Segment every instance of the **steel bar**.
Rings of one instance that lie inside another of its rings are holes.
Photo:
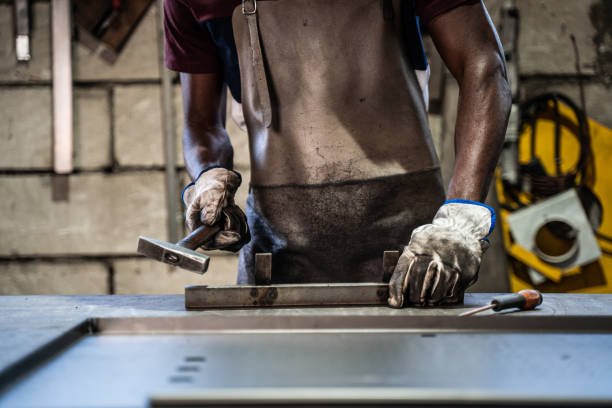
[[[71,42],[71,0],[52,0],[52,35],[53,57],[52,61],[53,97],[53,114],[54,160],[53,164],[55,173],[60,174],[67,174],[73,171],[73,116]]]
[[[269,285],[271,281],[272,275],[272,253],[259,253],[255,255],[255,279],[257,285]]]
[[[437,315],[410,315],[416,311],[428,310],[423,308],[392,309],[387,307],[380,307],[377,314],[365,315],[362,307],[352,314],[334,314],[339,310],[332,308],[328,311],[319,309],[309,316],[304,309],[293,309],[289,312],[274,314],[250,310],[243,314],[236,314],[237,310],[216,312],[212,314],[194,314],[181,318],[164,316],[152,317],[109,317],[93,319],[92,332],[100,334],[127,334],[132,335],[169,334],[222,333],[234,332],[247,333],[251,332],[264,333],[294,332],[375,333],[486,333],[499,334],[503,333],[612,334],[612,316],[544,316],[531,312],[502,313],[493,315],[476,316],[470,319],[466,319],[455,314]],[[439,307],[428,309],[440,312]],[[449,311],[457,313],[453,307]]]
[[[185,308],[190,309],[229,308],[266,307],[324,306],[357,306],[386,305],[388,296],[388,285],[384,283],[342,283],[340,284],[302,284],[259,286],[190,286],[185,287]]]
[[[564,407],[599,407],[612,403],[611,398],[566,398],[559,396],[524,396],[505,391],[491,392],[480,392],[468,388],[464,389],[433,387],[395,387],[261,387],[222,389],[211,389],[201,388],[153,394],[149,399],[149,406],[153,408],[170,407],[220,406],[227,407],[260,407],[267,406],[308,408],[323,407],[346,407],[357,406],[361,408],[371,408],[383,406],[443,408],[455,406],[464,407],[547,407],[551,406]]]

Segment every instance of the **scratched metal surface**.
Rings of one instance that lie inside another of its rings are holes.
[[[337,337],[329,333],[301,335],[293,334],[241,337],[235,335],[203,333],[197,334],[152,336],[151,335],[87,336],[74,347],[68,349],[25,380],[0,391],[0,406],[24,406],[13,398],[26,390],[42,378],[48,379],[26,392],[30,399],[43,391],[54,392],[44,403],[50,404],[67,396],[86,395],[77,390],[94,388],[101,394],[100,401],[113,402],[113,394],[122,399],[127,388],[118,387],[115,393],[113,383],[125,370],[132,375],[121,380],[129,384],[141,373],[142,377],[129,402],[127,406],[139,406],[146,393],[186,387],[193,392],[199,390],[204,373],[212,374],[201,366],[188,382],[168,382],[183,363],[182,359],[208,350],[213,354],[204,354],[210,362],[211,355],[248,356],[247,362],[230,358],[223,379],[238,378],[227,385],[245,384],[266,385],[252,380],[259,377],[254,368],[261,365],[272,373],[278,373],[285,361],[291,362],[301,355],[307,367],[309,361],[317,361],[322,370],[303,374],[308,378],[329,379],[328,375],[345,379],[366,378],[372,373],[385,383],[391,377],[385,376],[383,368],[392,366],[403,367],[405,361],[411,362],[411,367],[427,367],[427,358],[435,360],[438,368],[477,361],[481,371],[489,366],[499,368],[503,360],[514,361],[514,347],[531,338],[525,352],[534,356],[537,369],[544,368],[544,376],[530,389],[537,391],[537,383],[557,387],[557,392],[593,392],[595,396],[601,379],[612,384],[612,375],[604,370],[610,366],[610,337],[606,334],[528,334],[514,335],[506,333],[473,334],[445,333],[432,337],[422,337],[417,333],[377,333],[378,350],[367,341],[368,335],[353,336],[348,334]],[[252,318],[263,317],[289,319],[303,315],[314,319],[338,317],[344,322],[355,316],[368,317],[455,316],[467,309],[487,303],[494,294],[467,294],[464,306],[447,308],[410,308],[398,310],[381,307],[329,308],[305,308],[184,311],[184,296],[0,296],[0,376],[32,353],[75,326],[91,318],[118,318],[114,324],[125,318],[187,319],[205,317],[226,318],[233,317]],[[612,316],[612,295],[545,294],[544,304],[536,311],[504,314],[500,319],[519,318],[514,320],[561,316]],[[334,358],[344,356],[342,346],[345,338],[351,338],[351,361],[345,362]],[[510,374],[519,367],[513,364],[502,378],[509,383],[524,384],[522,379],[515,380]],[[405,345],[394,349],[396,356],[379,350],[388,345]],[[402,378],[414,380],[419,373],[406,369]],[[266,351],[270,345],[280,341],[274,355]],[[136,349],[136,354],[122,354],[121,349]],[[372,360],[362,354],[373,353],[380,358]],[[580,375],[570,385],[569,378],[579,371]],[[270,359],[278,362],[279,367],[269,367]],[[336,368],[344,370],[351,375],[338,374]],[[426,348],[427,344],[437,344],[436,349]],[[275,379],[289,381],[284,374]],[[290,370],[299,371],[296,362]],[[62,406],[88,406],[79,403]],[[152,369],[148,363],[161,364]],[[228,352],[226,346],[233,346],[233,352]],[[261,369],[261,376],[271,378]],[[377,364],[370,370],[373,361]]]
[[[111,295],[89,296],[0,296],[0,374],[8,367],[84,320],[93,317],[175,317],[212,315],[221,316],[254,316],[267,315],[276,316],[311,315],[341,315],[345,316],[362,315],[384,316],[391,315],[456,315],[471,308],[487,304],[494,294],[480,293],[466,294],[464,305],[459,307],[441,308],[406,308],[401,310],[384,307],[364,307],[304,308],[229,310],[185,311],[183,295]],[[590,294],[545,294],[544,303],[535,311],[518,314],[522,317],[563,315],[570,316],[597,316],[612,315],[612,295]]]
[[[424,389],[456,395],[478,394],[502,401],[509,396],[536,401],[593,400],[612,402],[612,334],[460,333],[291,333],[280,333],[233,333],[138,335],[93,335],[85,338],[7,392],[0,401],[0,407],[145,407],[151,395],[208,389],[290,387],[351,387],[358,392],[365,387]]]

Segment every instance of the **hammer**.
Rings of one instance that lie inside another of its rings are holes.
[[[137,252],[147,257],[200,274],[202,274],[207,271],[209,263],[209,256],[194,251],[199,247],[213,238],[216,233],[220,231],[221,227],[217,225],[213,226],[201,225],[180,241],[175,244],[150,238],[139,236]]]

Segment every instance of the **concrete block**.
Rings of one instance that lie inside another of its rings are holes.
[[[102,262],[78,261],[71,262],[65,261],[51,262],[29,261],[12,261],[10,262],[0,262],[0,295],[57,295],[80,294],[108,294],[108,268]]]
[[[574,1],[522,0],[516,3],[520,12],[519,55],[520,75],[545,74],[576,74],[574,49],[570,37],[571,33],[575,36],[580,54],[581,70],[583,74],[595,74],[596,59],[597,55],[593,38],[595,34],[595,30],[589,16],[590,8],[600,0]]]
[[[227,98],[226,117],[226,129],[229,135],[234,151],[234,167],[240,171],[243,171],[250,168],[249,144],[247,132],[240,129],[232,118],[232,97],[228,90]],[[176,85],[174,94],[175,96],[175,107],[176,117],[178,156],[179,154],[178,163],[184,165],[182,149],[182,136],[184,128],[184,117],[182,99],[182,95],[180,85]]]
[[[115,86],[114,103],[114,117],[115,157],[121,166],[159,166],[164,165],[163,137],[161,111],[161,100],[160,87],[156,85],[135,85],[131,86]]]
[[[163,172],[127,172],[118,174],[82,174],[69,176],[69,201],[52,202],[52,177],[47,175],[1,176],[0,181],[0,214],[5,214],[0,223],[0,256],[72,255],[93,254],[135,254],[138,235],[163,239],[167,236],[166,223],[166,210]]]
[[[4,148],[0,151],[0,168],[13,169],[52,169],[52,121],[51,88],[46,86],[14,87],[4,88],[0,93],[0,142]],[[75,169],[93,169],[111,165],[110,145],[110,123],[108,103],[108,96],[106,90],[89,88],[83,89],[76,88],[75,92],[74,105],[74,150]]]
[[[112,166],[109,96],[108,90],[97,88],[76,88],[75,93],[74,115],[75,119],[74,131],[75,169],[97,169]]]
[[[188,285],[230,285],[236,283],[238,260],[237,255],[216,255],[211,258],[209,270],[204,275],[200,275],[187,271],[172,267],[156,261],[145,259],[134,259],[118,260],[114,262],[115,293],[120,294],[177,294],[184,293],[184,287]]]
[[[159,71],[157,26],[159,18],[156,5],[152,5],[143,17],[120,53],[117,60],[113,65],[107,62],[82,44],[75,42],[73,53],[74,75],[76,80],[125,80],[156,79],[160,77]]]
[[[0,143],[2,147],[0,151],[0,168],[21,169],[37,169],[50,168],[52,164],[51,87],[15,87],[5,88],[0,91]]]
[[[600,83],[595,81],[585,83],[584,88],[587,116],[608,127],[612,128],[612,104],[609,103],[612,98],[612,87],[606,87]],[[580,96],[580,89],[577,81],[561,80],[556,80],[526,79],[521,82],[521,91],[522,99],[526,100],[541,94],[551,92],[558,92],[566,95],[579,107],[581,107]]]
[[[31,2],[31,19],[30,44],[31,60],[27,62],[17,62],[15,52],[14,19],[14,10],[12,2],[8,4],[0,4],[0,81],[49,81],[51,77],[51,46],[50,13],[49,2]]]

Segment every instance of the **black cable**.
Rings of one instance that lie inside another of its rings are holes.
[[[577,106],[565,95],[553,92],[540,95],[521,104],[521,117],[520,126],[521,130],[527,124],[531,124],[531,138],[530,143],[531,159],[528,164],[519,166],[519,180],[528,182],[530,191],[535,197],[545,197],[553,195],[570,188],[580,185],[584,179],[586,166],[590,153],[590,136],[586,123],[587,119],[581,109]],[[580,146],[579,158],[575,168],[566,173],[562,173],[561,164],[561,129],[562,123],[559,111],[559,101],[570,107],[577,118],[578,124],[578,138]],[[536,124],[543,111],[550,109],[550,102],[553,102],[553,119],[555,123],[555,168],[557,174],[553,175],[548,174],[535,154]],[[519,190],[513,194],[517,197],[523,186],[510,186],[515,190]]]

